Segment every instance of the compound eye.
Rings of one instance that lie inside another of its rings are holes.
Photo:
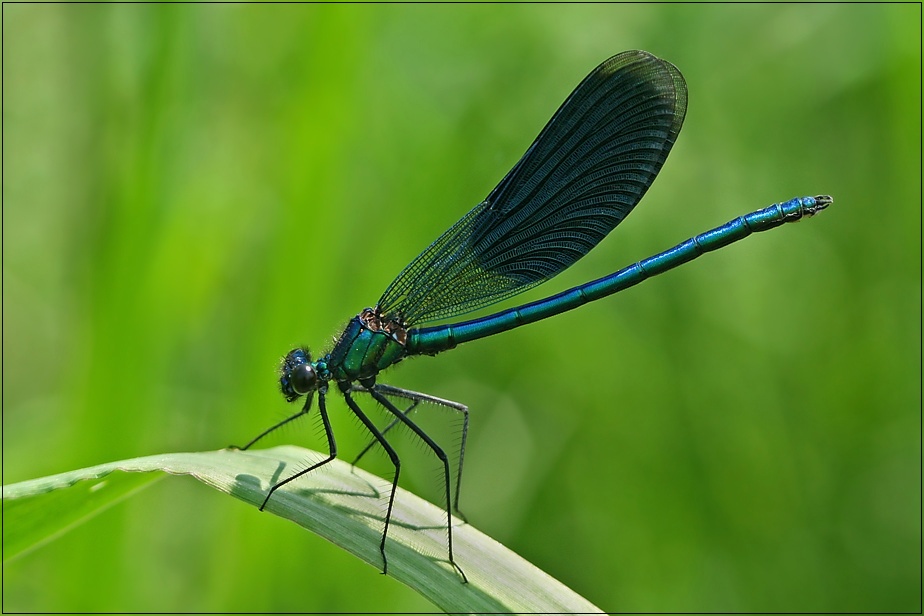
[[[290,381],[293,391],[299,395],[303,395],[315,390],[317,386],[317,374],[310,363],[304,363],[296,366],[291,372]]]

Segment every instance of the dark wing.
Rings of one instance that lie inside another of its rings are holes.
[[[605,61],[583,80],[554,115],[525,154],[486,199],[470,211],[409,264],[386,290],[378,304],[381,315],[409,326],[460,315],[497,302],[536,286],[566,269],[597,245],[638,203],[661,169],[681,128],[686,111],[687,93],[684,80],[677,67],[644,51],[625,51]]]

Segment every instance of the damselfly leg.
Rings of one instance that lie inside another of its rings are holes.
[[[327,412],[326,405],[326,399],[327,387],[318,390],[319,409],[328,443],[329,450],[329,454],[327,458],[306,468],[275,484],[271,487],[260,507],[261,512],[262,511],[275,491],[284,485],[330,462],[336,458],[337,454],[337,447]],[[274,428],[287,422],[294,418],[306,413],[311,403],[310,399],[306,401],[302,412],[274,427]],[[250,442],[248,446],[263,436],[266,432]]]
[[[407,417],[419,408],[420,403],[429,403],[461,413],[463,417],[461,432],[455,489],[452,503],[454,512],[464,521],[468,521],[459,508],[459,503],[462,475],[469,423],[469,408],[464,404],[423,393],[384,384],[377,383],[371,388],[382,394],[411,401],[411,405],[399,413]],[[361,451],[352,462],[354,466],[374,446],[376,441],[372,440]],[[402,421],[396,417],[382,430],[383,436]],[[354,385],[351,391],[358,392],[370,393],[369,389],[361,385]]]
[[[313,392],[305,398],[307,399],[299,412],[281,421],[262,432],[242,447],[234,445],[229,446],[230,449],[237,449],[243,451],[248,449],[263,438],[283,426],[309,413],[312,404],[313,396]]]

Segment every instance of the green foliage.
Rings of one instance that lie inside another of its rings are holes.
[[[643,203],[601,245],[561,276],[517,300],[535,299],[609,273],[747,211],[799,195],[832,194],[837,203],[821,216],[748,239],[618,295],[553,319],[388,370],[380,381],[464,402],[472,411],[460,508],[474,525],[607,611],[910,612],[920,611],[921,173],[920,4],[541,5],[21,4],[3,4],[3,484],[161,451],[202,451],[244,442],[290,412],[274,385],[277,359],[298,343],[321,353],[346,320],[374,301],[406,263],[486,194],[510,168],[572,88],[601,60],[624,49],[643,48],[678,65],[689,86],[689,112],[676,146]],[[433,603],[310,532],[179,477],[158,483],[4,567],[3,609],[46,612],[427,611]],[[435,463],[411,440],[397,434],[404,488],[439,504]],[[329,406],[341,455],[349,462],[368,441],[334,394]],[[314,415],[267,443],[326,447]],[[451,448],[456,417],[427,407],[419,418]],[[370,454],[363,467],[388,478],[388,461]]]
[[[453,519],[456,562],[465,570],[469,582],[465,584],[445,559],[435,555],[446,552],[445,511],[401,489],[397,492],[387,547],[389,574],[421,594],[447,613],[601,613],[593,605],[468,524]],[[325,457],[320,453],[291,446],[252,452],[226,450],[211,452],[166,454],[111,463],[3,487],[4,533],[4,563],[30,547],[39,545],[66,529],[158,478],[151,471],[193,475],[199,481],[256,506],[262,505],[268,486],[265,479],[302,464],[307,457]],[[279,489],[265,508],[320,535],[376,567],[381,567],[379,544],[381,498],[389,492],[392,484],[336,459],[319,472],[310,474],[295,487]]]
[[[154,475],[120,474],[108,477],[112,470],[119,468],[119,464],[108,464],[10,485],[2,487],[4,533],[3,538],[3,564],[43,545],[148,485],[158,477]]]

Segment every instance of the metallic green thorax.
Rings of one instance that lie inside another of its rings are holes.
[[[404,329],[392,323],[382,323],[372,309],[366,309],[351,320],[326,359],[331,378],[336,381],[360,381],[374,377],[381,371],[404,358],[407,354],[405,347],[406,333]]]

